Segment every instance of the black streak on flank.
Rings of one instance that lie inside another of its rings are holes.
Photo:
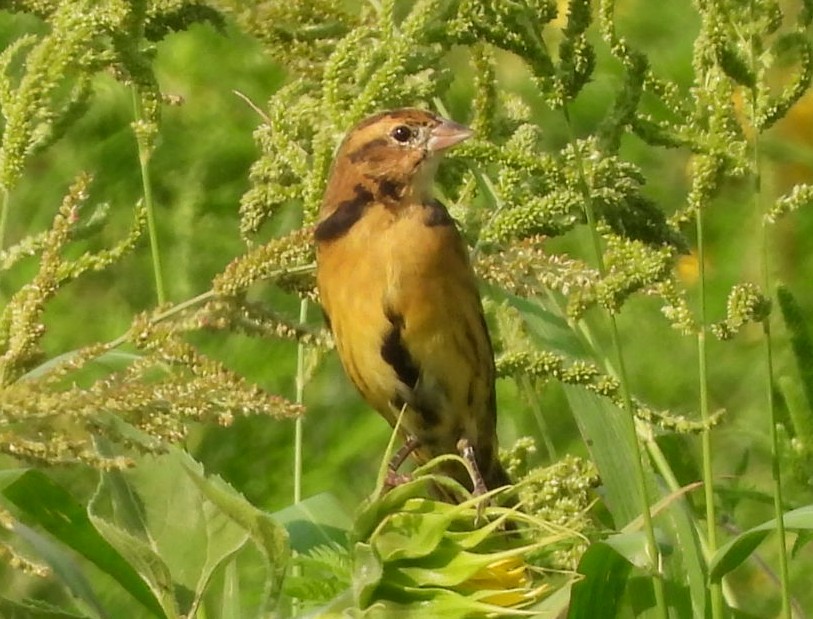
[[[424,224],[429,227],[454,225],[454,219],[452,218],[443,204],[437,200],[433,199],[423,204],[425,211],[424,220]]]
[[[414,389],[419,379],[419,370],[402,340],[401,336],[404,325],[403,317],[389,308],[385,308],[385,314],[392,326],[385,336],[381,346],[381,356],[395,371],[400,381],[410,389]]]
[[[381,356],[394,370],[398,378],[409,390],[406,394],[395,393],[391,401],[396,408],[401,408],[405,401],[420,414],[426,426],[434,426],[438,424],[439,420],[437,413],[429,407],[422,404],[414,391],[419,381],[420,371],[418,367],[405,346],[401,336],[404,325],[403,317],[395,312],[390,308],[385,308],[385,315],[391,324],[391,328],[384,337],[381,347]]]
[[[354,189],[356,195],[352,198],[341,202],[333,213],[317,225],[313,236],[317,242],[331,241],[344,236],[361,217],[366,209],[374,200],[373,194],[361,185],[356,185]]]

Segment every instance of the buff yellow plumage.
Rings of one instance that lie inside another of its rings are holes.
[[[317,248],[317,282],[323,308],[346,373],[368,403],[393,425],[405,406],[402,424],[407,440],[405,452],[414,451],[420,462],[441,454],[460,453],[477,467],[474,482],[462,466],[452,465],[447,472],[477,492],[511,483],[497,459],[495,380],[493,352],[474,275],[464,241],[445,207],[431,196],[431,185],[441,152],[471,136],[470,129],[423,110],[407,108],[381,113],[361,121],[345,136],[334,161],[315,232]]]

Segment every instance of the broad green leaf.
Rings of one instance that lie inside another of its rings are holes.
[[[359,608],[366,608],[370,603],[373,595],[382,578],[383,572],[383,566],[381,561],[370,544],[360,542],[355,544],[353,551],[354,558],[353,591],[354,598]]]
[[[612,535],[608,537],[600,542],[605,544],[614,550],[631,564],[642,569],[646,569],[651,564],[651,560],[647,556],[647,540],[644,531],[632,531],[634,532],[623,533]]]
[[[220,604],[219,613],[220,619],[242,619],[240,600],[241,591],[239,573],[237,567],[236,561],[230,561],[225,567],[223,571],[223,590],[220,599]]]
[[[604,543],[594,543],[586,551],[579,562],[578,571],[585,578],[572,584],[568,619],[594,619],[598,617],[616,617],[632,565],[614,549]]]
[[[352,520],[336,497],[329,493],[321,493],[272,514],[273,519],[284,526],[288,533],[291,548],[297,552],[304,553],[317,546],[334,543],[346,545],[348,533],[353,525]]]
[[[91,505],[91,513],[94,523],[110,542],[129,558],[161,599],[166,610],[173,604],[181,614],[194,614],[199,607],[214,573],[228,562],[250,539],[248,530],[202,491],[201,485],[225,503],[223,487],[213,490],[200,471],[200,466],[185,452],[172,447],[165,455],[144,457],[134,469],[104,478]]]
[[[449,518],[445,515],[437,513],[411,513],[403,512],[394,514],[388,518],[384,529],[376,533],[371,540],[383,561],[391,561],[423,557],[434,552],[440,543],[450,523]]]
[[[152,547],[150,543],[142,538],[132,534],[106,519],[90,515],[91,521],[103,538],[112,545],[139,575],[147,585],[153,596],[159,603],[165,616],[173,618],[179,614],[175,598],[175,589],[170,571],[168,567],[157,550]]]
[[[353,535],[360,540],[367,540],[384,517],[397,511],[410,499],[417,497],[425,497],[429,495],[431,486],[431,475],[424,475],[392,488],[382,495],[370,497],[361,507],[355,517],[353,525]]]
[[[245,497],[219,477],[215,476],[205,477],[197,464],[194,466],[184,463],[184,468],[192,481],[197,486],[201,493],[250,535],[259,549],[263,552],[276,573],[275,582],[281,580],[290,557],[287,532],[271,515],[257,508],[247,501]]]
[[[29,522],[39,525],[61,542],[72,548],[113,578],[132,596],[158,617],[166,617],[160,605],[138,573],[106,539],[95,528],[83,507],[65,490],[40,471],[29,470],[3,490],[4,495],[25,513]],[[71,574],[64,573],[65,578]]]
[[[566,616],[565,614],[570,606],[572,582],[568,582],[559,587],[549,596],[537,603],[527,608],[527,610],[532,611],[537,619],[560,619]]]
[[[19,468],[17,469],[12,469],[0,470],[0,493],[9,485],[16,481],[30,469],[24,468]]]
[[[724,576],[736,568],[749,557],[767,536],[776,529],[777,519],[773,519],[742,533],[721,547],[712,558],[709,565],[710,578],[712,582],[717,582]],[[813,531],[813,505],[808,505],[783,514],[783,521],[786,531]]]

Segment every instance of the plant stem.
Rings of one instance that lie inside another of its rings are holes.
[[[151,157],[151,152],[136,131],[136,138],[142,181],[144,201],[147,217],[147,222],[157,299],[159,305],[163,305],[166,301],[166,296],[163,278],[157,228],[155,218],[149,162]],[[132,89],[134,112],[136,123],[143,123],[143,113],[140,96],[135,84]]]
[[[294,453],[294,502],[299,503],[301,499],[302,461],[303,419],[300,415],[295,422]],[[297,365],[295,402],[302,405],[304,400],[305,380],[305,344],[300,340],[297,347]],[[302,298],[300,305],[299,324],[304,325],[307,320],[308,302],[307,298]]]
[[[700,325],[697,335],[699,396],[701,417],[705,425],[701,438],[702,460],[706,513],[708,556],[713,555],[717,549],[716,513],[714,500],[711,431],[711,423],[708,399],[707,351],[706,341],[707,329],[705,262],[704,224],[703,220],[704,208],[698,207],[696,218],[697,250],[699,277],[699,319]],[[724,615],[724,604],[721,583],[710,583],[711,613],[713,619],[722,619]]]
[[[0,252],[5,248],[5,238],[9,212],[10,210],[10,192],[8,188],[2,186],[2,200],[0,203]]]
[[[778,433],[779,418],[773,391],[773,349],[769,316],[763,322],[763,334],[766,383],[766,402],[770,415],[771,471],[772,469],[774,514],[777,525],[778,549],[779,554],[782,610],[780,616],[785,619],[792,619],[791,611],[789,583],[789,574],[785,527],[783,517],[783,493],[780,458],[781,454]],[[767,223],[762,223],[762,284],[765,291],[771,290],[771,282],[769,262],[769,237]],[[754,161],[756,166],[754,174],[754,207],[760,209],[761,180],[758,166],[759,152],[759,143],[758,134],[754,135]]]
[[[518,387],[523,392],[539,428],[539,431],[545,446],[549,460],[553,463],[557,458],[557,454],[556,449],[551,438],[551,433],[539,403],[537,393],[533,383],[530,377],[526,375],[522,375],[517,380]]]
[[[780,569],[781,591],[781,618],[792,619],[788,563],[785,527],[783,517],[783,497],[780,461],[781,453],[778,434],[779,417],[773,391],[773,350],[770,325],[770,315],[763,320],[763,339],[764,345],[766,402],[769,412],[770,422],[771,464],[773,483],[774,516],[776,520]],[[753,206],[756,213],[762,214],[762,191],[760,139],[762,130],[759,124],[759,109],[757,83],[750,88],[750,103],[753,132],[752,147]],[[772,289],[770,269],[770,254],[768,224],[763,217],[761,233],[761,271],[763,292],[767,295]],[[755,76],[760,76],[761,72],[758,63],[758,47],[759,41],[756,33],[751,32],[749,53],[750,67]],[[750,6],[752,22],[756,23],[754,16],[757,8],[752,0]]]
[[[213,290],[209,290],[192,298],[174,305],[164,311],[153,316],[151,320],[152,324],[158,323],[170,318],[194,306],[213,299],[218,298],[218,294]],[[270,274],[266,279],[270,281],[282,276],[292,274],[303,274],[313,271],[316,266],[312,263],[281,269]],[[127,332],[107,343],[105,349],[112,349],[122,345],[127,342],[130,337],[130,329]]]
[[[647,544],[647,554],[649,558],[656,604],[660,618],[665,619],[669,617],[661,571],[661,556],[657,545],[652,518],[643,457],[644,453],[639,442],[622,347],[616,319],[612,312],[607,312],[625,414],[625,425],[630,445],[633,450],[635,477],[642,503],[642,515]],[[607,272],[604,262],[600,236],[598,231],[592,197],[586,177],[583,159],[577,145],[574,131],[567,106],[563,106],[563,112],[579,175],[580,188],[584,202],[584,210],[590,232],[597,266],[601,277],[605,277]]]

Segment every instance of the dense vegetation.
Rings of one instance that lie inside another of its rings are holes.
[[[813,340],[810,335],[813,144],[811,0],[678,2],[417,0],[242,2],[235,0],[13,0],[0,4],[0,517],[0,614],[4,617],[140,617],[383,616],[509,616],[526,610],[552,617],[570,605],[568,617],[804,617],[812,609],[810,530],[813,526]],[[382,495],[381,467],[393,445],[389,426],[363,404],[342,374],[318,310],[310,234],[334,149],[346,129],[370,112],[405,105],[428,107],[473,127],[477,136],[450,154],[440,171],[437,189],[469,240],[497,352],[501,442],[523,506],[521,514],[501,507],[499,495],[452,506],[431,499],[432,467],[416,471],[414,481]],[[505,532],[507,518],[521,534]]]

